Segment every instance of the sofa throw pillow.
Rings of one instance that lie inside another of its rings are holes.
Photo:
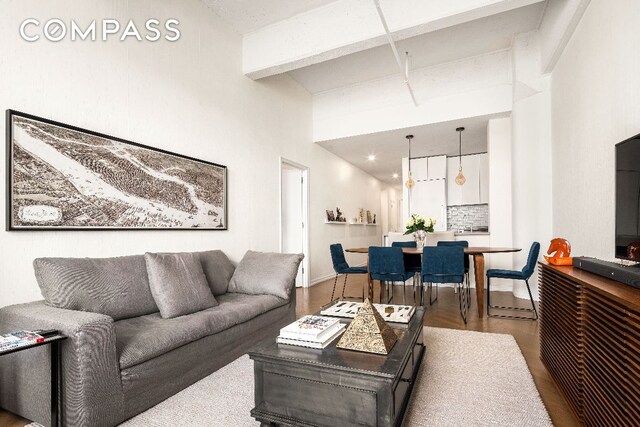
[[[48,305],[58,308],[103,314],[111,317],[115,320],[140,316],[159,311],[150,290],[144,257],[140,255],[109,258],[39,258],[34,260],[33,264],[35,275],[43,296]]]
[[[219,250],[210,250],[212,251],[195,252],[199,257],[203,270],[210,288],[214,296],[218,296],[226,293],[229,285],[230,280],[236,268],[223,251]]]
[[[264,294],[273,295],[283,299],[288,299],[292,288],[293,288],[299,265],[305,255],[301,254],[292,254],[270,253],[247,251],[242,259],[236,268],[229,284],[229,292],[234,292],[248,294]]]
[[[218,305],[209,287],[198,256],[193,253],[145,253],[144,257],[148,273],[151,292],[163,318],[172,318],[200,311]]]

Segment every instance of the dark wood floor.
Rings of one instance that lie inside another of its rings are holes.
[[[492,318],[477,319],[476,303],[472,303],[469,322],[466,326],[461,318],[458,310],[457,297],[452,288],[441,288],[439,292],[439,300],[426,310],[424,324],[428,326],[497,333],[506,333],[514,336],[522,351],[541,396],[555,426],[562,427],[575,427],[579,426],[542,363],[539,356],[538,322]],[[298,289],[297,298],[297,316],[314,313],[330,300],[333,280],[330,280],[305,289]],[[22,427],[29,422],[0,409],[0,427]],[[497,305],[517,305],[526,303],[507,292],[495,292],[491,294]],[[357,276],[349,277],[347,295],[360,295],[364,279]],[[394,303],[403,303],[402,286],[394,286]],[[413,300],[411,287],[406,287],[406,302],[410,304]],[[476,300],[472,289],[472,301]],[[376,290],[375,299],[379,297]]]

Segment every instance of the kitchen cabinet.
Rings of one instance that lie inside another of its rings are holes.
[[[444,156],[438,156],[428,157],[428,180],[447,179],[447,157],[443,155]]]
[[[446,193],[446,182],[443,178],[438,180],[433,180],[417,181],[415,186],[412,191],[411,198],[411,214],[419,214],[424,216],[428,216],[436,218],[436,223],[435,230],[447,230],[446,215],[447,200]]]
[[[473,204],[488,203],[489,197],[488,164],[487,153],[482,154],[462,156],[462,162],[463,174],[466,179],[465,185],[460,186],[455,183],[455,179],[458,173],[459,161],[459,157],[451,157],[447,159],[447,191],[448,205],[468,205]]]
[[[410,161],[411,170],[414,181],[421,181],[429,179],[428,172],[428,165],[429,161],[427,157],[422,158],[418,158],[412,159]]]
[[[481,155],[480,156],[480,172],[479,176],[480,184],[480,203],[485,204],[489,204],[489,185],[490,181],[489,172],[489,161],[488,154],[486,153]]]

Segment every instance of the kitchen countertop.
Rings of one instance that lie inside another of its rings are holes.
[[[490,232],[486,231],[477,231],[471,232],[468,231],[464,232],[455,232],[454,234],[455,236],[476,235],[490,235]]]

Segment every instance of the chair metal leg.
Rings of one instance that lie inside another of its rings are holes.
[[[346,287],[348,274],[345,274],[345,277],[343,285],[342,294],[341,293],[343,300],[345,297],[345,295],[344,295]]]
[[[406,305],[406,282],[403,282],[403,305]]]
[[[509,319],[530,320],[534,321],[538,319],[538,315],[529,285],[528,280],[524,280],[530,297],[531,308],[506,306],[491,305],[490,298],[491,293],[490,290],[490,277],[487,277],[487,316],[490,317],[504,318]],[[497,314],[492,314],[490,311],[491,308],[503,310],[523,311],[526,312],[533,313],[533,317],[529,316],[520,316]]]
[[[430,305],[431,305],[438,300],[438,291],[439,287],[437,283],[436,284],[435,289],[436,287],[436,298],[434,299],[432,299],[432,293],[433,283],[429,282],[429,297]]]
[[[334,301],[334,295],[337,282],[338,276],[338,274],[336,274],[333,287],[330,303]]]
[[[469,300],[467,290],[465,289],[464,280],[460,285],[460,291],[458,295],[460,314],[466,326],[467,323],[467,317],[469,306]]]
[[[345,274],[345,277],[343,285],[342,294],[341,294],[343,299],[347,298],[350,299],[357,299],[361,297],[357,296],[345,295],[348,274]],[[363,286],[362,295],[362,301],[364,301],[364,288]]]

